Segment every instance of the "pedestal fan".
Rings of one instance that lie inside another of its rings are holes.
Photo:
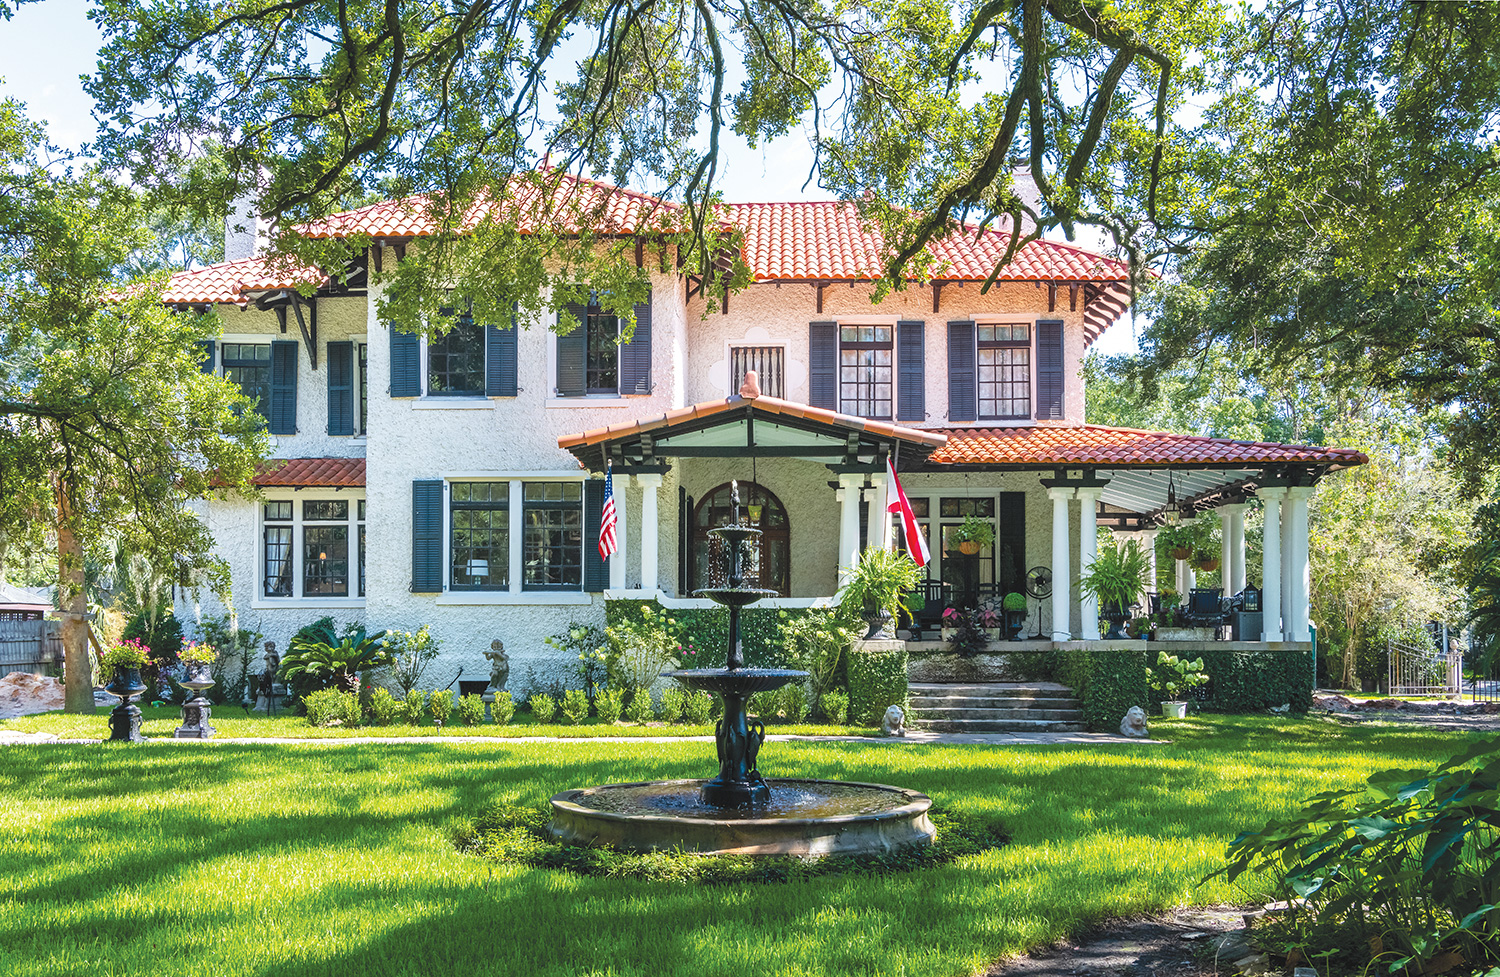
[[[1037,633],[1032,636],[1033,640],[1041,640],[1046,633],[1043,627],[1042,612],[1045,608],[1045,599],[1051,596],[1053,575],[1049,567],[1037,566],[1027,571],[1024,581],[1024,587],[1028,597],[1037,600]]]

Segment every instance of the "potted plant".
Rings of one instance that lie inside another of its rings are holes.
[[[1177,610],[1181,604],[1181,595],[1175,590],[1171,588],[1164,588],[1160,593],[1158,623],[1164,625],[1171,625]]]
[[[178,655],[186,675],[177,683],[190,691],[190,698],[181,708],[182,723],[173,733],[173,738],[191,738],[208,739],[217,731],[209,724],[211,705],[203,692],[215,684],[210,668],[219,656],[211,645],[190,641]]]
[[[1148,683],[1152,690],[1163,695],[1162,712],[1164,717],[1181,719],[1186,717],[1187,702],[1175,699],[1180,692],[1205,684],[1209,678],[1204,672],[1204,663],[1201,657],[1195,661],[1188,661],[1163,651],[1158,654],[1156,663],[1146,669]]]
[[[1081,592],[1097,597],[1101,612],[1101,616],[1110,621],[1111,626],[1105,638],[1109,640],[1121,640],[1124,636],[1119,627],[1130,617],[1130,607],[1138,602],[1145,588],[1145,576],[1149,568],[1149,559],[1135,539],[1100,549],[1089,569],[1080,580]]]
[[[1155,624],[1149,616],[1133,617],[1126,626],[1126,633],[1130,638],[1140,640],[1151,640]]]
[[[950,644],[954,652],[965,655],[976,654],[985,650],[988,645],[988,638],[980,628],[977,613],[949,608],[944,611],[943,618],[944,627],[943,631],[944,637]]]
[[[140,731],[141,714],[138,707],[131,702],[131,698],[147,690],[141,679],[140,671],[148,659],[149,649],[134,639],[128,639],[117,645],[100,657],[99,664],[110,676],[106,689],[122,700],[111,712],[109,722],[111,733],[109,741],[141,742],[145,740]]]
[[[964,522],[947,533],[947,541],[958,546],[960,553],[967,555],[974,555],[993,544],[995,537],[994,527],[991,523],[973,516],[965,517]]]
[[[1186,560],[1191,558],[1193,554],[1195,541],[1193,527],[1186,525],[1164,526],[1159,533],[1159,538],[1169,556],[1174,560]]]
[[[1021,641],[1021,635],[1028,609],[1026,596],[1018,591],[1006,594],[1003,600],[1003,607],[1006,618],[1006,627],[1009,632],[1009,638],[1013,641]]]
[[[922,625],[917,616],[926,607],[925,596],[919,591],[911,594],[905,602],[909,620],[908,630],[912,641],[922,641]]]
[[[840,596],[840,608],[846,615],[863,617],[869,627],[864,640],[890,639],[889,624],[906,607],[902,596],[918,587],[922,578],[922,572],[905,552],[868,547],[863,552]]]
[[[977,627],[983,631],[987,639],[991,641],[1001,640],[1001,633],[1002,617],[990,608],[984,607],[975,611],[973,616]]]
[[[1192,562],[1193,567],[1197,570],[1204,572],[1213,572],[1219,569],[1221,560],[1219,556],[1214,554],[1207,550],[1200,549],[1195,552]]]

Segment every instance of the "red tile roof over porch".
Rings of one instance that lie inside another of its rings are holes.
[[[927,464],[938,469],[948,465],[998,465],[1118,467],[1149,466],[1255,467],[1282,464],[1345,468],[1367,463],[1368,457],[1355,449],[1244,441],[1095,425],[1069,427],[947,428],[948,442],[933,452]]]
[[[366,460],[362,458],[328,458],[318,457],[268,461],[252,479],[254,484],[261,487],[365,487]]]

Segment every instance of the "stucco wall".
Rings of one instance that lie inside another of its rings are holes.
[[[715,399],[730,394],[729,345],[785,345],[788,399],[805,403],[808,399],[808,324],[814,321],[836,321],[842,316],[877,316],[924,321],[926,425],[947,424],[948,379],[947,322],[989,314],[1004,314],[1033,324],[1040,319],[1064,320],[1065,388],[1063,423],[1082,424],[1084,419],[1084,397],[1080,370],[1085,350],[1082,295],[1078,311],[1070,311],[1067,288],[1059,289],[1055,310],[1047,311],[1048,291],[1028,283],[999,284],[983,295],[977,285],[943,288],[940,313],[933,313],[931,288],[913,287],[889,295],[876,306],[871,285],[838,283],[825,290],[823,312],[816,312],[816,291],[811,284],[758,283],[729,298],[729,313],[704,313],[703,301],[695,297],[686,310],[689,340],[686,392],[689,404]]]

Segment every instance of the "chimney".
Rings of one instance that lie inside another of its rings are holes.
[[[1013,187],[1016,194],[1026,206],[1039,213],[1043,208],[1041,194],[1031,173],[1029,166],[1018,166],[1012,171]],[[1021,218],[1021,233],[1026,234],[1035,229],[1036,224],[1032,217],[1023,211]]]
[[[240,196],[235,198],[225,219],[224,261],[234,261],[254,257],[266,251],[270,241],[270,222],[261,219],[256,212],[254,192],[248,189]]]

